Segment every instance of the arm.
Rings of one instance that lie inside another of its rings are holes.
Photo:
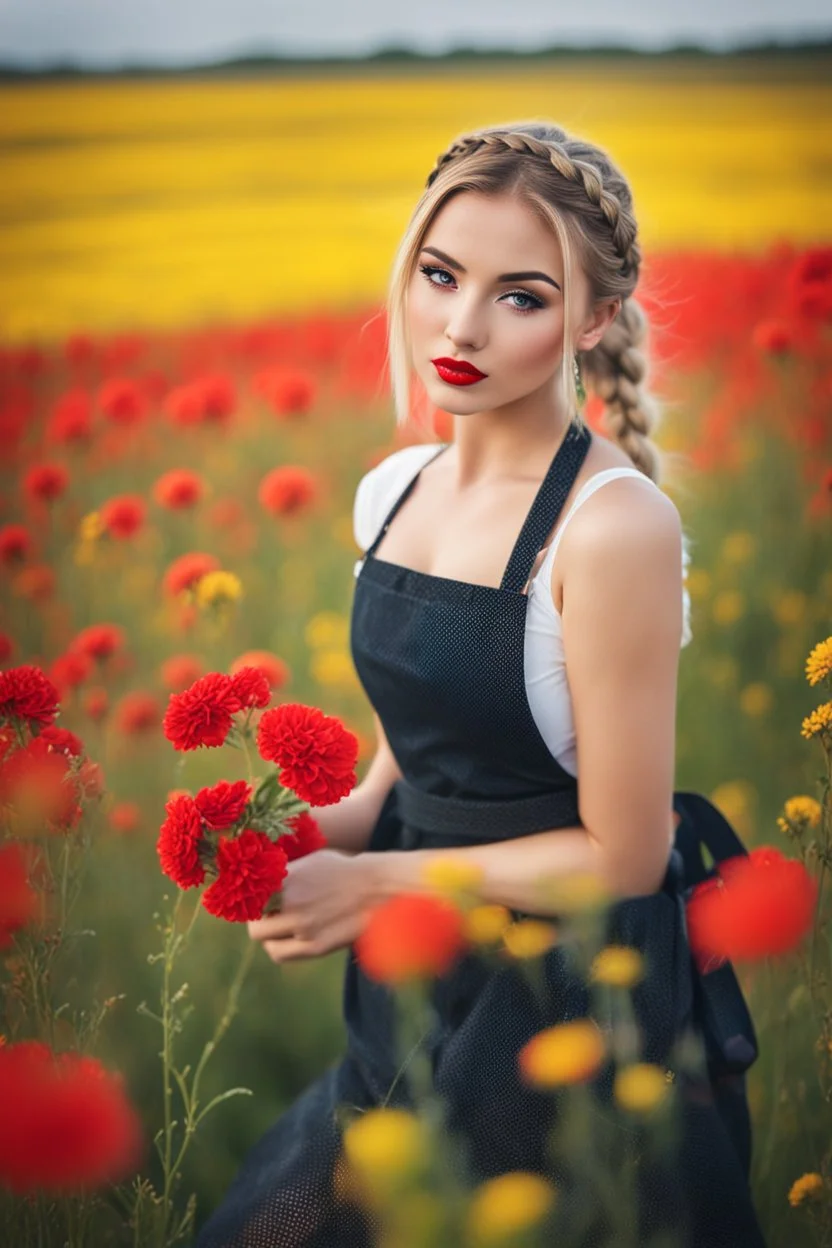
[[[374,714],[377,739],[377,749],[364,778],[348,795],[332,805],[314,809],[312,813],[332,849],[354,854],[365,850],[384,801],[393,785],[402,775],[391,750],[378,715]]]
[[[414,851],[367,855],[371,893],[378,900],[401,891],[422,888],[421,873],[427,859],[445,855],[466,858],[483,868],[483,898],[524,911],[540,910],[540,881],[546,877],[592,872],[614,896],[644,895],[658,890],[664,877],[671,843],[677,680],[682,617],[681,526],[677,509],[666,496],[646,485],[629,480],[609,484],[594,506],[587,504],[569,527],[560,549],[564,582],[563,633],[578,748],[579,807],[582,826],[546,831],[510,841],[438,851]]]

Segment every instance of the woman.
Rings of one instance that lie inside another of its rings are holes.
[[[422,888],[425,863],[445,854],[480,864],[484,898],[523,913],[540,913],[540,878],[591,872],[615,895],[609,935],[644,951],[650,972],[634,995],[645,1060],[667,1063],[675,1042],[688,1026],[706,1035],[708,1077],[679,1081],[684,1127],[677,1160],[644,1173],[641,1194],[642,1241],[667,1230],[694,1248],[763,1244],[748,1191],[749,1132],[743,1073],[756,1054],[753,1029],[729,966],[718,1006],[695,972],[685,934],[683,890],[703,874],[698,842],[706,839],[718,859],[743,848],[704,797],[673,793],[678,647],[688,639],[684,538],[677,509],[657,485],[662,461],[648,436],[658,412],[643,390],[645,319],[634,298],[641,260],[629,186],[603,150],[533,121],[481,130],[458,138],[439,158],[400,245],[389,290],[390,362],[398,419],[408,418],[412,369],[437,407],[453,415],[453,441],[442,446],[411,446],[390,455],[359,481],[355,504],[356,535],[366,554],[357,565],[351,639],[354,663],[376,715],[379,748],[362,783],[340,803],[315,812],[332,847],[291,864],[282,913],[250,924],[250,934],[278,964],[352,945],[373,905],[397,892]],[[389,992],[366,977],[351,955],[344,984],[348,1047],[342,1060],[307,1090],[255,1147],[199,1240],[200,1248],[222,1245],[368,1245],[374,1241],[362,1215],[332,1192],[340,1107],[406,1103]],[[449,1128],[464,1142],[473,1181],[517,1169],[544,1170],[554,1102],[520,1083],[516,1053],[539,1029],[588,1012],[586,991],[556,947],[544,956],[547,999],[541,1004],[511,966],[496,973],[471,956],[438,983],[434,995],[438,1025],[428,1040],[436,1089],[447,1100]],[[579,415],[582,376],[606,402],[610,440],[590,433]],[[601,1212],[574,1241],[575,1248],[608,1242]]]

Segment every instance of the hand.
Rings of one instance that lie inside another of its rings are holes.
[[[322,849],[289,863],[281,894],[281,911],[247,923],[250,938],[261,942],[268,956],[276,963],[320,956],[352,943],[364,926],[372,895],[367,860],[361,855],[347,855],[334,850]]]

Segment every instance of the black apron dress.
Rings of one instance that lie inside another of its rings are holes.
[[[554,457],[518,536],[499,589],[428,574],[375,558],[374,550],[418,478],[416,474],[396,502],[364,558],[355,586],[351,625],[351,653],[363,687],[382,724],[403,776],[388,794],[371,835],[369,851],[439,848],[524,836],[546,829],[580,825],[576,779],[555,760],[539,731],[527,702],[524,671],[525,588],[536,557],[558,519],[590,444],[589,432],[572,425]],[[677,1157],[660,1167],[646,1168],[639,1187],[643,1241],[667,1228],[688,1248],[765,1248],[748,1187],[751,1140],[744,1074],[758,1054],[753,1026],[731,964],[703,977],[696,972],[686,935],[685,899],[693,885],[714,871],[703,863],[700,846],[706,844],[715,862],[746,851],[719,811],[699,793],[675,793],[673,806],[681,818],[663,886],[656,894],[617,902],[609,912],[608,940],[635,946],[644,953],[649,973],[632,993],[644,1060],[668,1065],[675,1040],[691,1026],[704,1038],[708,1077],[689,1081],[678,1074],[683,1128]],[[305,1091],[251,1150],[226,1195],[197,1238],[197,1248],[372,1248],[377,1236],[358,1207],[342,1199],[334,1176],[342,1108],[364,1109],[383,1104],[412,1107],[407,1078],[397,1077],[401,1064],[394,995],[362,973],[351,950],[343,983],[347,1044],[345,1055]],[[547,1159],[546,1146],[557,1112],[557,1097],[527,1087],[518,1076],[517,1053],[538,1030],[590,1013],[588,989],[557,945],[541,958],[546,992],[535,991],[515,964],[494,971],[476,954],[465,955],[431,990],[437,1023],[427,1041],[435,1090],[442,1096],[449,1130],[465,1158],[465,1178],[471,1184],[515,1169],[547,1173],[568,1184]],[[590,1248],[607,1241],[601,1219],[563,1248]]]

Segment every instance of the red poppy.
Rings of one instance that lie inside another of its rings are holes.
[[[115,705],[113,717],[115,727],[126,736],[154,732],[159,728],[162,717],[162,707],[154,694],[144,691],[137,690],[125,693]]]
[[[163,662],[160,669],[162,681],[166,688],[173,692],[180,692],[204,674],[204,663],[202,659],[195,655],[184,653],[172,656]]]
[[[163,586],[166,593],[175,596],[189,589],[193,589],[200,579],[209,572],[219,570],[221,566],[220,560],[211,554],[199,552],[189,552],[173,561],[168,567],[163,578]]]
[[[328,841],[322,832],[316,819],[307,811],[303,811],[285,820],[293,830],[292,834],[281,835],[279,843],[284,850],[289,861],[293,861],[316,851],[327,847]]]
[[[744,855],[730,859],[720,865],[718,873],[695,888],[687,904],[688,931],[691,949],[701,970],[715,969],[727,959],[751,960],[787,953],[798,945],[812,924],[817,894],[817,883],[800,861],[785,857],[773,846],[761,846]]]
[[[44,463],[31,467],[25,474],[23,480],[24,491],[28,498],[36,501],[47,502],[53,501],[64,494],[69,484],[69,473],[63,465],[58,463]]]
[[[30,1041],[0,1047],[0,1102],[4,1106],[0,1121],[0,1182],[19,1195],[38,1191],[55,1195],[70,1195],[127,1178],[140,1161],[142,1138],[139,1120],[126,1095],[121,1077],[106,1070],[96,1059],[71,1053],[56,1055],[40,1042]]]
[[[125,648],[126,634],[121,626],[108,623],[101,623],[88,626],[77,634],[68,647],[69,652],[85,655],[92,659],[103,662]]]
[[[109,694],[103,686],[94,686],[86,691],[82,700],[82,707],[87,717],[95,722],[101,721],[109,711]]]
[[[316,478],[310,471],[302,467],[291,465],[286,465],[274,469],[263,478],[258,490],[258,500],[265,510],[274,515],[292,515],[308,507],[316,497],[318,490]]]
[[[355,764],[357,759],[358,739],[336,716],[327,716],[318,708],[295,703],[287,703],[264,712],[257,729],[257,745],[262,758],[279,764],[279,782],[314,807],[332,804],[350,792],[356,784]]]
[[[161,826],[157,843],[157,849],[162,871],[183,890],[202,884],[205,878],[205,872],[199,852],[203,836],[202,820],[198,809],[191,795],[177,795],[167,801],[165,808],[167,817]]]
[[[40,915],[42,909],[40,896],[29,884],[26,855],[19,844],[13,842],[0,846],[0,951],[11,946],[13,933]]]
[[[262,371],[254,377],[253,389],[267,401],[277,416],[292,416],[307,412],[313,405],[317,398],[318,386],[314,377],[309,374],[278,367],[273,367]]]
[[[288,683],[290,676],[290,670],[287,664],[280,658],[268,651],[262,650],[250,650],[239,656],[230,666],[230,672],[233,676],[244,667],[254,667],[261,671],[266,677],[272,690],[276,690]]]
[[[60,691],[75,688],[88,679],[93,667],[93,660],[89,655],[82,653],[69,652],[55,659],[50,667],[49,672],[50,677]]]
[[[444,899],[428,894],[404,894],[393,897],[373,909],[355,944],[356,959],[369,978],[395,986],[414,979],[443,975],[465,948],[465,927],[462,913]]]
[[[165,737],[179,750],[192,750],[202,746],[215,747],[223,744],[232,725],[232,716],[240,710],[240,701],[231,677],[221,673],[213,672],[207,674],[181,693],[171,695],[163,721]]]
[[[180,510],[192,507],[201,500],[205,492],[205,483],[200,475],[188,469],[174,469],[163,474],[155,483],[152,490],[154,499],[160,506],[173,510]]]
[[[33,665],[24,665],[0,671],[0,720],[14,719],[25,720],[38,725],[47,725],[53,722],[59,710],[59,692],[53,683],[40,668]]]
[[[7,565],[23,561],[34,553],[34,545],[33,540],[27,528],[21,524],[11,523],[0,527],[0,562]]]
[[[795,335],[792,327],[785,322],[777,320],[768,320],[757,324],[752,333],[752,340],[755,346],[761,351],[768,354],[783,354],[793,349],[795,342]]]
[[[141,421],[147,413],[149,406],[147,397],[141,385],[135,380],[123,378],[114,378],[103,383],[98,391],[97,397],[98,405],[107,419],[115,424],[123,426],[132,425]]]
[[[42,729],[38,735],[38,739],[49,744],[54,751],[62,753],[68,757],[81,757],[84,752],[84,747],[82,742],[76,734],[67,729],[59,727],[53,724]]]
[[[261,918],[267,902],[280,888],[286,874],[287,857],[280,845],[274,842],[264,833],[249,828],[233,839],[220,836],[217,848],[218,877],[204,892],[202,902],[206,909],[215,916],[231,921],[242,922]]]
[[[206,787],[199,790],[194,800],[201,817],[207,826],[215,830],[224,830],[236,824],[242,817],[253,791],[252,786],[243,780],[233,782],[221,781],[211,787]]]
[[[139,805],[134,802],[120,802],[112,807],[109,818],[110,828],[119,833],[133,833],[141,826],[141,811]]]
[[[71,776],[69,760],[66,755],[53,749],[48,742],[36,737],[7,756],[0,764],[0,802],[11,810],[26,832],[66,832],[76,824],[81,814],[78,784]]]
[[[134,536],[144,525],[146,514],[146,503],[140,495],[131,494],[110,498],[99,507],[98,512],[103,528],[116,539],[123,540]]]
[[[54,406],[46,434],[48,441],[62,444],[81,443],[89,441],[92,436],[92,398],[85,389],[78,388],[68,391],[59,397]]]
[[[56,582],[55,572],[50,566],[43,564],[33,564],[18,572],[14,580],[14,594],[28,601],[42,602],[47,600],[53,596]]]
[[[232,676],[233,686],[240,700],[240,705],[242,709],[267,707],[271,699],[271,687],[265,674],[258,668],[254,666],[242,666]]]

